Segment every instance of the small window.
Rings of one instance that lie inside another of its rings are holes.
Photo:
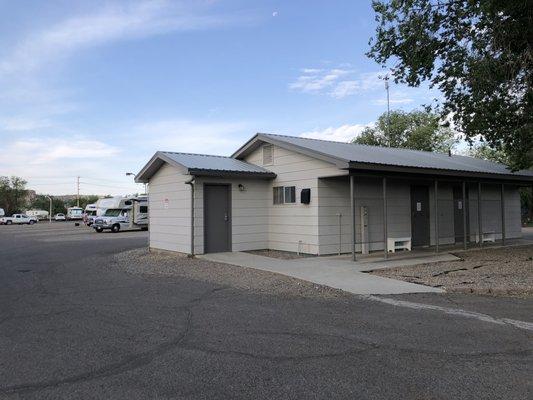
[[[295,191],[295,186],[285,187],[279,186],[273,188],[273,204],[281,204],[294,203],[296,202]]]
[[[273,146],[271,145],[265,145],[262,147],[263,155],[263,165],[271,165],[273,162]]]
[[[284,193],[283,189],[285,189],[281,186],[277,187],[274,187],[273,190],[273,204],[283,204],[284,200]]]
[[[288,187],[284,187],[284,199],[285,203],[295,203],[295,186],[292,186]]]
[[[140,206],[140,213],[147,213],[148,211],[148,206]]]

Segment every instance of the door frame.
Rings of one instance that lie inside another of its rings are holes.
[[[469,195],[469,189],[468,185],[465,185],[465,204],[461,204],[463,208],[460,216],[461,220],[461,226],[463,226],[463,235],[466,236],[466,242],[470,244],[470,224]],[[455,244],[462,244],[465,237],[461,237],[461,239],[458,243],[456,234],[457,236],[456,224],[455,224],[457,208],[456,207],[456,200],[463,201],[462,194],[462,185],[458,184],[452,186],[452,190],[454,213],[454,228]],[[461,195],[459,197],[455,197],[456,191]],[[463,220],[463,213],[466,214]],[[463,221],[466,221],[466,224],[463,224]]]
[[[206,241],[207,233],[207,225],[208,221],[206,217],[206,199],[205,190],[206,186],[225,186],[227,189],[228,215],[227,231],[228,245],[228,250],[225,251],[231,252],[233,247],[232,238],[232,183],[207,182],[202,183],[203,210],[203,253],[207,255],[207,239]]]
[[[410,217],[411,231],[411,239],[412,247],[427,247],[431,246],[431,216],[432,216],[430,204],[431,202],[430,190],[430,186],[422,183],[416,184],[410,183],[410,211],[411,219]],[[414,244],[414,236],[415,226],[414,222],[413,199],[413,191],[414,187],[422,187],[426,188],[427,192],[427,244]]]

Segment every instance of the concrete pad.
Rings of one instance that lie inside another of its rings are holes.
[[[356,268],[360,271],[369,271],[379,269],[384,269],[423,264],[446,261],[457,261],[461,259],[453,254],[446,253],[430,256],[419,257],[399,259],[379,260],[367,262],[364,261],[360,262],[356,262]]]
[[[197,256],[211,261],[252,268],[281,274],[342,290],[355,294],[398,294],[431,292],[440,293],[445,292],[440,289],[372,275],[360,271],[367,269],[375,269],[377,264],[372,268],[357,265],[350,260],[335,258],[320,257],[312,258],[303,258],[288,260],[277,259],[243,252],[227,252],[223,253],[214,253]]]

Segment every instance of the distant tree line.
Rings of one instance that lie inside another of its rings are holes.
[[[10,177],[4,176],[0,176],[0,208],[3,208],[7,216],[8,215],[19,213],[32,209],[49,211],[50,205],[50,201],[47,196],[43,194],[39,194],[30,199],[29,192],[26,187],[27,182],[22,178],[14,176]],[[67,200],[57,197],[52,196],[52,214],[61,213],[66,213],[67,207],[77,206],[77,200],[74,198]],[[79,204],[81,208],[85,208],[87,204],[93,204],[98,200],[99,196],[95,195],[80,196]]]

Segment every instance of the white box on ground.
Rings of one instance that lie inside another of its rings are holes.
[[[411,251],[411,237],[401,237],[399,238],[388,238],[387,241],[387,246],[388,252],[392,252],[393,253],[397,250],[404,250]]]

